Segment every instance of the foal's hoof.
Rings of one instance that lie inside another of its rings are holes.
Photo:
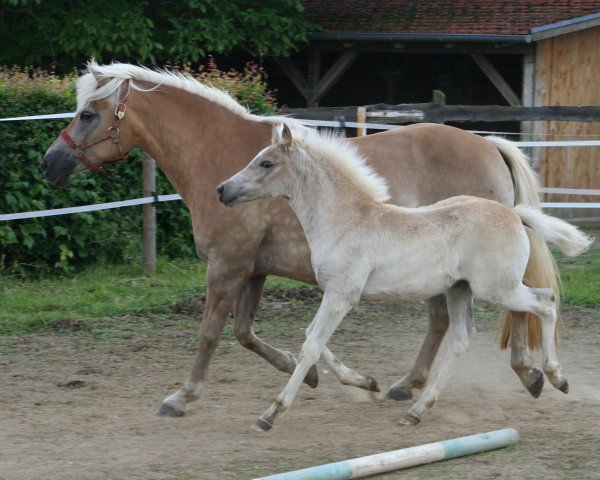
[[[544,378],[543,374],[540,370],[534,369],[535,373],[537,376],[536,380],[530,385],[526,387],[529,392],[533,398],[538,398],[542,391],[544,383]]]
[[[373,392],[380,392],[377,381],[373,378],[371,377],[367,377],[368,383],[368,389],[366,390]]]
[[[177,409],[169,404],[162,404],[156,413],[157,416],[164,417],[171,417],[173,418],[182,417],[185,415],[185,411]]]
[[[316,388],[318,385],[319,380],[317,366],[313,365],[309,370],[304,379],[304,383],[308,385],[308,386],[312,388]]]
[[[267,421],[259,417],[256,422],[255,424],[260,430],[264,431],[268,431],[272,429],[273,425]]]
[[[412,399],[412,393],[410,388],[405,386],[401,386],[403,387],[392,388],[385,394],[384,399],[399,401],[406,401]]]
[[[408,412],[399,420],[399,424],[402,425],[414,426],[420,423],[421,419],[418,415]]]
[[[569,392],[569,385],[567,380],[565,378],[563,382],[557,389],[566,394]]]

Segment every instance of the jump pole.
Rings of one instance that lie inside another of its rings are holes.
[[[345,480],[359,478],[439,461],[446,460],[476,453],[502,448],[515,443],[519,440],[518,432],[512,428],[499,430],[468,436],[377,454],[308,468],[254,479],[255,480]]]

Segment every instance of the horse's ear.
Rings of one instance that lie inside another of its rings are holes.
[[[105,85],[105,84],[109,82],[110,78],[102,74],[99,70],[95,68],[97,64],[94,62],[89,64],[88,65],[88,69],[89,71],[93,76],[97,82],[98,83],[98,87],[101,87]]]
[[[293,147],[294,141],[291,130],[287,124],[283,124],[283,129],[281,135],[281,139],[283,143],[283,144],[286,148],[291,150]]]
[[[272,129],[271,144],[275,144],[279,142],[281,139],[281,126],[279,125],[273,125]]]

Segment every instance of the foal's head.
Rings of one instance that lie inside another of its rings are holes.
[[[289,127],[285,124],[278,126],[273,127],[272,145],[263,150],[241,171],[220,185],[217,190],[220,201],[227,206],[232,206],[238,203],[243,203],[263,198],[276,197],[282,197],[289,198],[290,188],[292,179],[290,172],[290,159],[292,155],[300,153],[296,148],[296,143]]]

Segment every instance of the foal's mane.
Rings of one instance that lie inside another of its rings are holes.
[[[302,124],[294,119],[278,116],[268,117],[251,114],[245,107],[241,105],[225,91],[202,83],[188,74],[176,71],[154,70],[146,67],[123,63],[114,62],[106,65],[99,65],[93,60],[87,63],[87,72],[78,79],[77,86],[77,109],[80,110],[90,102],[111,96],[115,96],[124,80],[130,80],[130,85],[132,89],[140,91],[150,91],[159,90],[161,86],[168,86],[194,94],[219,105],[245,119],[278,125],[284,123],[299,129],[303,129]],[[157,86],[148,90],[136,84],[136,80],[153,83]],[[94,75],[108,79],[107,83],[100,87]]]
[[[295,142],[306,150],[307,154],[320,162],[327,162],[349,179],[354,185],[371,198],[380,202],[384,202],[390,199],[388,188],[386,180],[382,177],[367,163],[366,159],[353,144],[343,137],[330,131],[321,132],[307,129],[299,130],[294,129],[293,133]]]

